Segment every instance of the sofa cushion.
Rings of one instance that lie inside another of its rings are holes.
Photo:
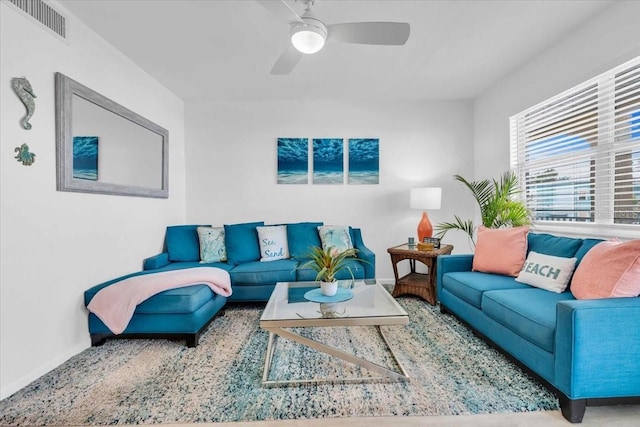
[[[135,314],[156,314],[191,313],[197,310],[213,298],[215,295],[208,285],[201,284],[164,291],[155,295],[139,304],[135,310]]]
[[[290,256],[293,258],[302,259],[307,257],[307,256],[312,246],[321,247],[321,242],[318,231],[318,227],[322,226],[323,222],[304,222],[300,223],[287,224],[287,236]]]
[[[640,239],[627,242],[609,241],[602,242],[596,245],[585,255],[572,280],[571,290],[577,299],[587,299],[629,297],[637,297],[640,293]]]
[[[559,301],[574,300],[570,292],[555,293],[540,289],[529,288],[527,289],[497,290],[485,292],[482,298],[482,310],[484,314],[531,342],[549,352],[554,352],[554,345],[556,322],[556,306]]]
[[[583,245],[583,240],[574,238],[555,236],[550,234],[540,233],[529,233],[527,238],[528,242],[528,252],[534,251],[540,254],[544,254],[558,257],[569,258],[574,257],[579,248]]]
[[[274,285],[278,282],[288,282],[296,280],[296,269],[298,261],[288,259],[286,260],[278,260],[266,263],[258,261],[242,263],[234,267],[230,272],[232,285],[240,285],[244,284],[255,285]]]
[[[516,289],[530,289],[529,286],[516,282],[514,277],[477,272],[452,272],[444,274],[442,280],[442,287],[454,295],[473,305],[478,308],[481,308],[482,298],[482,294],[487,291],[493,290]]]
[[[491,229],[480,225],[477,234],[477,242],[474,255],[472,269],[475,271],[500,274],[512,276],[517,276],[525,260],[527,247],[527,234],[530,227],[526,226],[509,228]]]
[[[540,254],[534,251],[530,251],[521,271],[515,281],[539,288],[558,293],[564,292],[570,280],[574,270],[576,261],[575,257],[571,258],[559,257],[544,254]]]
[[[304,267],[304,264],[311,260],[307,259],[300,259],[298,268],[296,270],[296,281],[316,281],[317,273],[316,271],[309,267]]]
[[[200,262],[204,263],[223,262],[227,260],[225,241],[225,236],[224,227],[197,227],[197,231],[199,239],[200,253]]]
[[[169,256],[170,261],[200,261],[200,251],[197,230],[198,225],[181,225],[179,226],[169,226],[166,228],[165,241],[166,248]]]
[[[289,251],[287,237],[287,229],[286,225],[279,225],[277,226],[260,226],[256,227],[258,235],[260,251],[261,256],[260,261],[265,262],[269,262],[282,259],[289,259]]]
[[[253,222],[251,223],[245,223],[229,225],[224,225],[225,231],[225,242],[227,253],[227,258],[229,263],[235,265],[245,262],[256,261],[260,259],[260,251],[256,227],[264,225],[264,222]]]
[[[336,275],[336,280],[347,280],[352,278],[351,273],[354,279],[365,279],[365,264],[354,258],[354,259],[345,260],[345,266],[349,267],[342,270]],[[317,272],[309,267],[302,267],[309,259],[301,259],[300,264],[296,271],[296,281],[316,281]]]

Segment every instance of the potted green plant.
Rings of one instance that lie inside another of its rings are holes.
[[[341,252],[337,251],[334,247],[330,246],[325,249],[315,246],[306,254],[310,260],[301,266],[305,268],[309,267],[318,273],[315,280],[321,282],[321,291],[323,295],[332,296],[336,294],[337,290],[337,283],[336,276],[341,270],[348,269],[353,279],[353,275],[348,265],[348,260],[353,259],[362,262],[366,262],[366,260],[355,258],[358,249],[348,249]]]
[[[519,200],[515,200],[514,196],[520,192],[517,177],[512,171],[506,171],[498,181],[488,179],[470,182],[458,174],[453,178],[462,183],[470,190],[478,205],[480,210],[482,225],[489,228],[514,227],[531,224],[531,215],[524,202]],[[471,242],[475,246],[474,234],[476,229],[473,220],[463,220],[455,214],[455,222],[446,222],[436,225],[437,237],[442,238],[449,230],[461,230],[467,233]]]

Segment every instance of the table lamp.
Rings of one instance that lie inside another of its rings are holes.
[[[413,188],[410,192],[410,207],[414,209],[423,209],[423,214],[421,220],[418,225],[417,229],[418,241],[422,242],[425,237],[432,237],[433,233],[433,227],[426,211],[428,209],[441,209],[441,188],[437,187],[424,187],[422,188]]]

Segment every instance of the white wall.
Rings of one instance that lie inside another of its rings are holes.
[[[100,282],[141,268],[141,260],[160,251],[166,224],[183,222],[185,217],[184,138],[184,105],[181,101],[57,4],[52,5],[68,16],[69,44],[64,43],[2,1],[0,5],[0,153],[1,170],[0,248],[0,398],[6,397],[88,346],[87,314],[83,307],[83,291]],[[170,196],[169,200],[61,192],[56,191],[56,168],[54,102],[54,74],[57,70],[170,130]],[[11,88],[11,77],[28,77],[37,97],[32,130],[23,130],[19,123],[26,110]],[[26,167],[14,159],[14,148],[26,142],[37,157],[34,164]]]
[[[270,223],[305,221],[323,221],[327,224],[344,224],[362,228],[365,244],[377,254],[377,277],[383,279],[394,277],[386,248],[405,242],[407,237],[415,235],[421,212],[409,208],[409,189],[415,186],[443,186],[442,209],[429,212],[432,223],[453,219],[454,213],[468,212],[473,203],[463,188],[452,179],[453,173],[473,177],[472,121],[472,105],[470,101],[379,102],[373,101],[310,101],[284,101],[186,105],[186,115],[187,213],[188,222],[218,225],[260,220]],[[380,185],[277,185],[277,137],[325,137],[330,138],[373,137],[380,139]],[[457,252],[469,252],[468,243],[464,236],[453,233],[446,239],[455,245]]]
[[[165,225],[188,222],[219,224],[258,220],[270,223],[316,220],[362,227],[366,244],[378,255],[377,277],[393,277],[386,249],[413,235],[421,213],[408,208],[409,189],[415,186],[443,186],[442,210],[429,212],[434,224],[474,210],[468,192],[450,177],[456,173],[471,178],[494,177],[509,167],[508,117],[640,53],[640,2],[616,2],[588,24],[504,79],[472,103],[468,101],[377,101],[282,101],[229,104],[213,103],[188,105],[185,110],[182,102],[56,3],[69,19],[69,44],[60,41],[4,3],[0,3],[0,166],[0,399],[12,393],[89,345],[82,294],[88,286],[140,268],[141,259],[160,250]],[[56,192],[55,185],[54,72],[59,71],[170,130],[170,198],[166,200]],[[276,185],[276,137],[380,137],[380,185]],[[11,77],[27,76],[38,96],[32,130],[24,131],[18,123],[25,109],[9,87]],[[26,142],[37,155],[35,165],[23,166],[14,159],[14,148]],[[468,242],[462,234],[450,234],[446,240],[456,246],[456,252],[469,252]]]
[[[564,39],[503,79],[497,84],[475,100],[474,110],[475,132],[474,136],[475,152],[475,169],[476,179],[495,177],[499,171],[506,171],[509,167],[509,117],[593,77],[640,54],[640,1],[616,1],[596,17],[571,33]]]

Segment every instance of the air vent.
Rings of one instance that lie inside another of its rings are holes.
[[[63,39],[66,40],[66,18],[42,0],[7,0],[12,4],[32,18],[50,30]]]

